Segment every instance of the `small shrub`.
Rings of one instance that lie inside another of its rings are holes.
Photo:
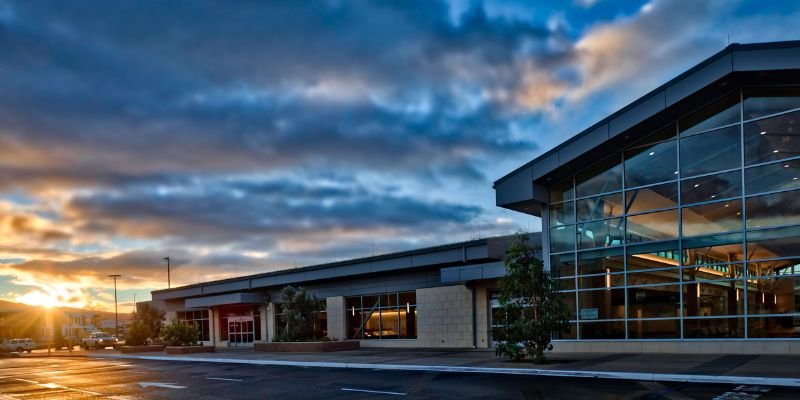
[[[161,332],[164,342],[169,346],[182,346],[193,345],[198,342],[200,335],[199,330],[193,325],[182,323],[174,320],[172,323],[162,328]]]
[[[147,344],[148,339],[150,335],[150,332],[146,325],[141,321],[135,320],[129,327],[128,332],[125,339],[125,344],[131,346],[142,346]]]

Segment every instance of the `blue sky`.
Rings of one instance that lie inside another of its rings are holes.
[[[0,298],[31,302],[54,298],[60,304],[108,309],[111,303],[109,274],[119,272],[122,304],[165,285],[164,256],[173,258],[173,284],[184,284],[539,228],[539,220],[494,207],[493,181],[726,46],[727,42],[750,42],[800,39],[800,11],[796,2],[696,1],[428,1],[376,2],[352,1],[286,2],[0,1]]]

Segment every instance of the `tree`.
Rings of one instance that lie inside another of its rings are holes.
[[[500,280],[500,314],[503,328],[497,332],[496,337],[499,341],[496,347],[496,355],[506,356],[516,362],[530,356],[535,363],[543,363],[547,361],[544,352],[552,349],[551,339],[554,333],[561,333],[568,329],[569,308],[562,299],[562,294],[558,292],[558,279],[549,271],[545,270],[543,262],[535,256],[534,250],[527,244],[527,235],[518,234],[505,257],[506,276]]]
[[[165,317],[165,312],[154,306],[149,303],[139,303],[137,306],[137,310],[132,314],[134,323],[139,322],[142,324],[148,339],[153,340],[157,340],[160,338],[163,321]]]
[[[287,286],[281,291],[282,307],[282,315],[283,329],[279,336],[279,340],[284,341],[307,341],[315,338],[314,322],[321,307],[319,300],[314,296],[308,294],[305,289],[301,287],[295,288],[291,286]]]
[[[125,344],[131,346],[141,346],[146,345],[148,340],[150,336],[150,330],[142,321],[138,320],[134,320],[130,325],[127,334],[125,338]]]

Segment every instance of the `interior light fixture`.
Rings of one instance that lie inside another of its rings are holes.
[[[772,151],[774,152],[772,153],[777,153],[780,151],[776,149]]]
[[[761,134],[759,135],[764,135],[768,132],[765,131],[763,131],[759,133]]]
[[[355,310],[353,305],[352,310],[352,316],[356,315],[355,314]]]
[[[716,197],[716,195],[711,195],[711,197],[712,199]]]
[[[695,184],[694,187],[695,188],[699,187],[700,185],[699,184]]]
[[[798,178],[796,177],[794,177],[793,180],[798,180]]]
[[[406,309],[407,313],[410,313],[410,303],[407,302]]]
[[[649,155],[652,156],[656,153],[653,151],[654,152],[650,152]]]
[[[789,168],[789,164],[787,164],[783,166],[785,167],[783,168]]]
[[[724,208],[725,207],[729,207],[729,204],[725,204]]]

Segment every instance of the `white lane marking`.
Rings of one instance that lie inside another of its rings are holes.
[[[268,366],[313,367],[356,369],[370,369],[394,371],[451,372],[466,373],[478,373],[501,374],[535,376],[545,376],[650,381],[670,382],[715,383],[775,386],[790,387],[800,387],[800,379],[792,378],[773,378],[763,377],[674,374],[598,371],[566,370],[523,368],[505,368],[423,365],[385,364],[352,363],[334,362],[309,362],[255,359],[213,358],[170,356],[152,356],[113,354],[89,355],[90,358],[127,358],[145,360],[180,362],[195,362],[237,364]]]
[[[342,388],[339,390],[345,391],[356,392],[360,392],[376,394],[382,394],[391,395],[406,396],[406,393],[395,392],[387,391],[379,391],[363,389],[351,388]]]
[[[79,389],[64,386],[53,383],[45,383],[43,384],[37,381],[24,379],[20,378],[11,378],[11,379],[32,384],[49,389],[64,389],[77,392],[99,396],[103,394],[97,392]]]
[[[242,382],[245,381],[241,379],[227,378],[209,377],[206,377],[206,379],[210,380],[229,381],[238,382]]]
[[[142,388],[151,387],[156,387],[174,389],[185,389],[186,387],[187,386],[183,386],[172,383],[149,382],[139,382],[139,384]]]

